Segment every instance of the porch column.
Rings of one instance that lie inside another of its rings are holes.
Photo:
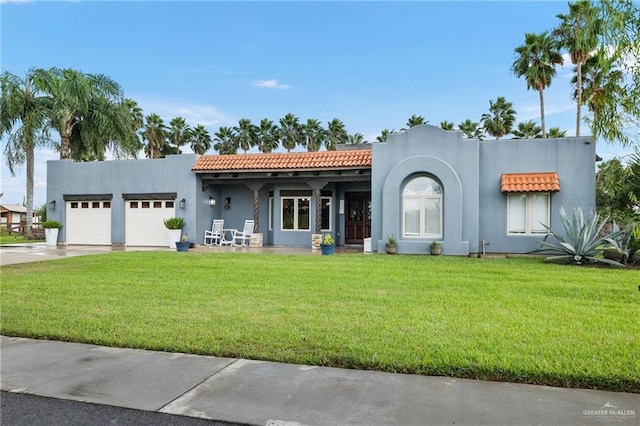
[[[315,217],[315,234],[321,234],[322,211],[321,194],[321,190],[327,183],[327,181],[313,181],[308,183],[310,187],[314,190],[316,212]]]
[[[259,218],[259,191],[265,184],[261,182],[247,183],[247,187],[253,191],[254,204],[253,208],[254,212],[254,233],[260,233]]]

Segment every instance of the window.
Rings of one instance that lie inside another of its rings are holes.
[[[77,209],[78,207],[78,202],[71,202],[71,208],[73,209]]]
[[[295,197],[286,197],[282,198],[282,212],[281,214],[282,218],[281,222],[282,230],[309,230],[309,220],[311,197],[306,197],[299,196]]]
[[[173,208],[174,206],[174,202],[172,201],[166,201],[165,204],[165,208]]]
[[[154,201],[153,204],[153,208],[162,208],[162,203],[163,205],[162,201]]]
[[[434,179],[424,176],[411,179],[405,186],[402,193],[403,225],[403,237],[432,238],[442,238],[442,187]]]
[[[330,197],[321,197],[321,229],[324,233],[332,230],[332,198]]]
[[[92,202],[92,208],[96,209],[100,208],[100,202]]]
[[[136,201],[131,201],[130,204],[130,208],[138,208],[138,202]]]
[[[269,230],[273,230],[273,203],[274,199],[272,190],[269,194],[269,198],[268,217],[268,228]]]
[[[141,203],[141,207],[144,208],[150,208],[150,202],[146,201],[142,201]]]
[[[89,208],[89,203],[87,202],[81,202],[81,207],[82,209],[86,209]]]
[[[547,230],[543,225],[550,225],[550,193],[513,193],[508,195],[508,222],[507,226],[509,235],[535,235],[546,234]]]
[[[103,201],[103,208],[110,208],[110,203],[109,201],[105,201],[104,203]]]

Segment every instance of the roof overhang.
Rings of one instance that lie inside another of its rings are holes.
[[[557,192],[560,190],[559,177],[556,172],[540,172],[536,173],[506,173],[501,175],[501,193],[512,193],[516,192],[520,193],[525,192]]]

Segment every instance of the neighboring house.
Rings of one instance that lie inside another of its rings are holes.
[[[67,160],[48,162],[48,218],[62,222],[60,240],[70,244],[113,244],[163,246],[167,241],[162,219],[173,216],[184,217],[186,224],[184,231],[192,242],[200,242],[213,219],[225,219],[225,228],[241,229],[245,219],[255,219],[255,232],[263,233],[263,243],[278,246],[311,246],[312,234],[331,233],[339,244],[363,244],[365,238],[370,238],[373,251],[382,251],[388,234],[396,236],[399,253],[428,253],[428,244],[434,240],[441,241],[444,254],[468,255],[483,251],[523,253],[536,249],[546,232],[540,223],[560,228],[558,209],[562,206],[569,211],[578,206],[589,212],[595,209],[595,145],[589,137],[579,138],[481,141],[462,138],[461,131],[444,131],[434,126],[415,126],[405,132],[391,134],[387,142],[350,149],[344,146],[337,151],[226,155],[177,155],[154,159],[77,163]]]
[[[10,205],[4,204],[0,206],[0,224],[10,232],[23,233],[26,226],[27,210],[25,206],[19,205]],[[39,212],[35,211],[33,213],[33,225],[39,225]]]

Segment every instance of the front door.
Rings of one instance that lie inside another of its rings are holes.
[[[346,206],[345,219],[345,225],[346,233],[345,242],[348,244],[364,244],[364,238],[369,238],[371,235],[371,192],[353,192],[351,193],[345,193],[345,202]]]

